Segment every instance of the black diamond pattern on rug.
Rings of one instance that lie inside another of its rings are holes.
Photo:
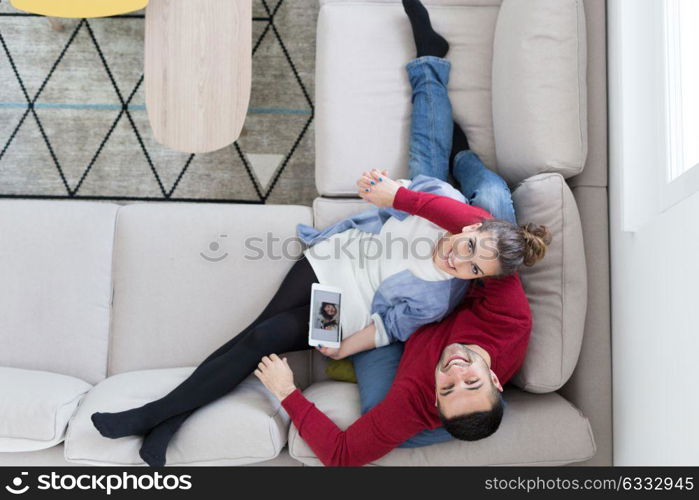
[[[265,203],[275,191],[275,199],[291,203],[308,202],[316,195],[313,185],[312,126],[314,114],[312,81],[315,40],[292,40],[297,53],[291,54],[284,39],[298,34],[279,28],[280,19],[313,24],[310,31],[303,29],[303,37],[315,32],[316,1],[253,0],[253,82],[249,112],[240,138],[233,145],[212,153],[193,155],[171,150],[153,141],[145,109],[143,86],[143,13],[108,18],[63,20],[64,32],[53,32],[43,17],[23,14],[3,4],[0,14],[0,197],[30,197],[129,200],[179,200]],[[299,191],[299,178],[305,179]]]

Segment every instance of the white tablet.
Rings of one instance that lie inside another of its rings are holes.
[[[309,345],[338,348],[341,342],[341,328],[340,324],[341,308],[341,290],[337,288],[323,285],[316,283],[312,285],[309,330]]]

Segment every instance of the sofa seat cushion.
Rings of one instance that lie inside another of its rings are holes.
[[[507,405],[500,429],[488,438],[473,442],[452,441],[420,448],[396,449],[370,465],[389,466],[465,466],[488,465],[558,465],[582,461],[591,457],[596,450],[588,420],[573,406],[560,395],[553,393],[540,395],[528,394],[517,389],[507,387],[504,395]],[[305,396],[343,430],[350,426],[360,415],[359,391],[356,384],[327,381],[313,384],[303,392]],[[322,465],[292,425],[289,435],[289,447],[291,456],[307,465]]]
[[[166,457],[168,465],[242,465],[274,459],[286,444],[289,418],[275,397],[255,378],[251,377],[229,394],[199,409],[190,416],[171,441]],[[65,457],[68,462],[99,465],[144,465],[138,453],[143,439],[139,436],[129,436],[114,440],[102,437],[92,424],[90,417],[94,412],[115,412],[137,407],[164,396],[191,374],[192,367],[127,372],[107,378],[88,394],[70,424],[65,445]]]
[[[513,200],[519,224],[531,222],[546,225],[554,237],[544,259],[533,266],[522,270],[520,276],[531,307],[533,319],[532,333],[523,365],[511,382],[529,392],[549,392],[557,390],[569,379],[577,363],[583,339],[587,306],[587,271],[580,216],[572,193],[562,176],[556,173],[536,175],[522,182],[513,193]]]
[[[39,450],[49,448],[63,441],[68,423],[83,396],[92,386],[85,381],[72,377],[48,372],[4,367],[0,367],[0,452],[15,452]]]

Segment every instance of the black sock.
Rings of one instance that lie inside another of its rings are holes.
[[[449,49],[449,44],[444,38],[433,30],[430,20],[428,12],[419,0],[402,0],[405,11],[409,18],[412,28],[417,51],[417,57],[428,56],[445,57]]]
[[[449,161],[450,167],[450,172],[453,168],[453,164],[455,156],[461,151],[470,149],[468,141],[466,135],[458,124],[454,121],[453,127],[453,131],[452,148]]]
[[[149,466],[154,467],[164,466],[166,463],[166,453],[169,443],[174,435],[185,421],[194,411],[188,412],[174,416],[151,429],[145,436],[141,447],[139,451],[140,456]]]
[[[152,467],[161,467],[166,465],[166,454],[167,446],[172,436],[166,429],[157,426],[144,437],[144,441],[139,451],[139,455],[145,463]]]
[[[130,435],[144,435],[155,425],[159,422],[148,421],[145,414],[140,407],[135,409],[114,413],[107,413],[97,412],[92,414],[91,417],[93,424],[102,436],[113,439],[124,437]]]

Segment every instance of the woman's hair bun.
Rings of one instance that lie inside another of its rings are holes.
[[[523,262],[525,266],[531,266],[543,259],[552,240],[552,235],[546,226],[530,223],[525,225],[521,226],[525,244],[523,255]]]

